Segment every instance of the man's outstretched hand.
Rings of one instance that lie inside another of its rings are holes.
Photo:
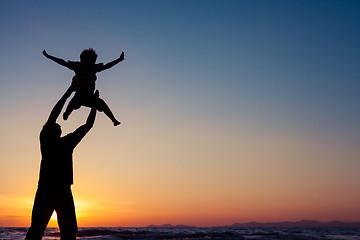
[[[94,96],[97,98],[99,98],[99,90],[97,90],[94,92]]]

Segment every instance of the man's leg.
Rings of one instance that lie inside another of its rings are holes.
[[[41,240],[47,225],[54,210],[54,207],[52,203],[52,197],[51,190],[49,193],[49,189],[39,186],[38,187],[37,192],[35,197],[33,209],[32,214],[31,226],[28,231],[25,240]]]
[[[59,193],[55,209],[57,213],[57,217],[60,230],[61,238],[61,240],[72,240],[76,239],[76,235],[78,230],[77,225],[75,209],[72,193],[70,187],[63,187]]]

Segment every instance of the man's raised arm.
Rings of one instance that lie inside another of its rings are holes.
[[[64,94],[58,101],[53,108],[46,123],[47,124],[55,124],[57,119],[60,114],[65,103],[67,99],[71,94],[73,92],[73,88],[71,85]]]
[[[96,106],[93,106],[91,109],[90,113],[89,114],[86,122],[85,125],[84,124],[86,130],[88,131],[93,127],[95,120],[97,111]],[[96,90],[95,95],[97,95],[98,98],[98,90]]]
[[[96,105],[94,105],[91,109],[91,110],[88,116],[86,123],[75,130],[72,134],[74,138],[74,143],[73,141],[74,147],[83,139],[83,138],[90,130],[93,126],[95,121],[97,111],[96,109]],[[94,94],[98,98],[99,96],[99,92],[97,89]]]

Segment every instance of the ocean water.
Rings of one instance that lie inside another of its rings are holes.
[[[327,239],[332,240],[360,240],[360,228],[221,228],[217,227],[211,228],[198,228],[194,227],[184,228],[159,228],[80,228],[77,239],[90,240],[112,239],[110,240],[121,239],[172,239],[179,240],[186,239],[190,240],[209,239],[215,239],[264,240],[323,240]],[[28,228],[0,228],[0,229],[0,239],[15,240],[24,239]],[[47,228],[43,239],[48,240],[53,240],[60,239],[58,228]]]

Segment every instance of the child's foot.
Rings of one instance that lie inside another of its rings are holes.
[[[114,126],[119,126],[117,125],[122,124],[118,121],[115,121],[113,122]]]
[[[63,115],[63,119],[66,120],[67,120],[70,114],[66,112],[64,112]]]

